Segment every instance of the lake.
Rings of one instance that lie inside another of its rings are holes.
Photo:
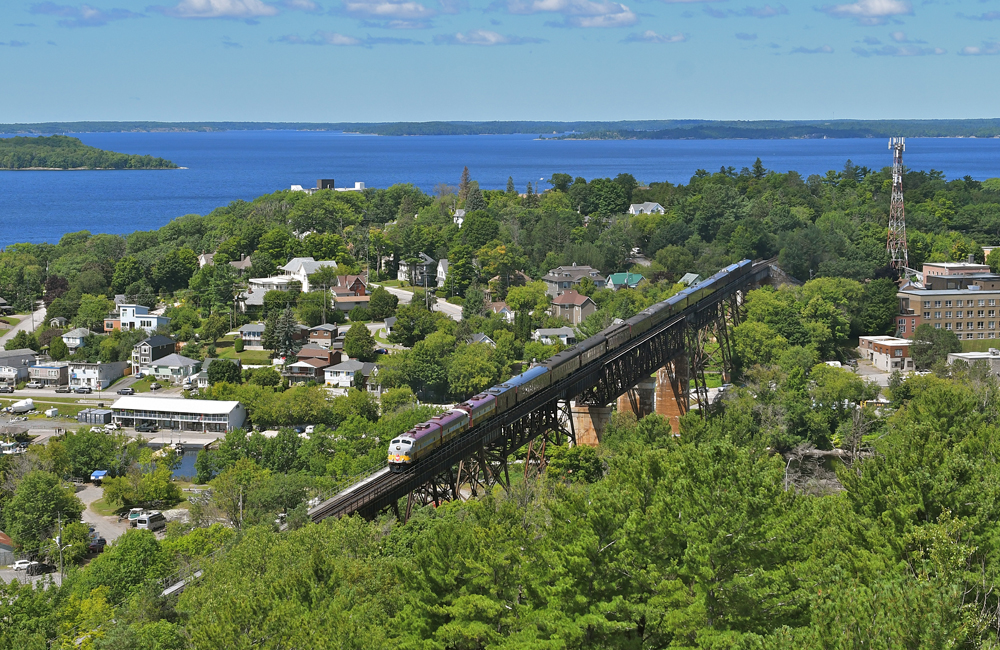
[[[0,171],[0,247],[17,242],[56,242],[66,232],[120,233],[156,229],[181,214],[205,214],[236,199],[246,200],[296,184],[314,186],[317,178],[334,178],[341,187],[363,182],[369,187],[383,188],[395,183],[411,182],[430,194],[438,183],[457,184],[464,165],[484,189],[503,189],[510,175],[521,192],[530,183],[560,172],[592,179],[627,172],[643,182],[687,182],[698,168],[716,172],[721,166],[749,167],[759,155],[767,168],[779,171],[796,170],[804,176],[842,169],[846,160],[876,169],[891,165],[891,154],[884,139],[775,140],[597,141],[538,140],[534,135],[385,137],[325,132],[278,131],[236,131],[211,133],[110,133],[72,134],[88,145],[115,151],[164,157],[188,169],[153,171]],[[1000,176],[1000,139],[952,139],[909,139],[904,159],[910,169],[943,170],[948,178],[970,176],[979,180]]]

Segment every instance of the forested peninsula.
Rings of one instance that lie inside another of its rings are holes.
[[[46,137],[24,137],[0,138],[0,170],[65,170],[82,169],[99,170],[178,169],[177,165],[168,160],[153,156],[127,154],[103,150],[86,145],[79,139],[61,135],[55,135]]]
[[[541,136],[577,139],[768,139],[922,137],[1000,137],[1000,119],[940,120],[815,120],[793,121],[767,120],[753,121],[667,120],[576,121],[441,121],[368,123],[348,122],[326,123],[296,122],[60,122],[13,124],[0,124],[0,133],[29,134],[113,132],[199,132],[261,130],[337,131],[384,136],[550,134]]]

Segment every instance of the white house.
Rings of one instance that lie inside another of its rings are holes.
[[[84,341],[86,337],[91,335],[92,333],[88,328],[77,328],[65,333],[61,337],[71,352],[75,352],[79,348],[84,347]]]
[[[515,317],[515,313],[503,300],[498,302],[491,302],[486,305],[487,309],[500,316],[508,323],[513,323]]]
[[[562,327],[560,328],[542,328],[534,331],[532,335],[534,341],[539,341],[546,345],[552,345],[558,343],[565,345],[572,345],[576,343],[576,334],[572,327]]]
[[[297,280],[301,283],[303,292],[309,292],[310,288],[308,276],[322,268],[327,267],[337,268],[337,262],[332,260],[324,261],[317,261],[310,257],[302,257],[300,258],[294,258],[285,265],[281,267],[286,278]]]
[[[466,211],[463,209],[456,209],[453,215],[453,221],[460,229],[464,222]]]
[[[421,251],[414,259],[408,260],[399,260],[397,278],[401,280],[409,281],[412,286],[424,286],[426,278],[428,286],[431,286],[429,277],[436,264],[435,260]]]
[[[121,362],[95,363],[69,362],[69,386],[74,387],[89,387],[95,389],[105,389],[113,382],[123,376],[125,368],[130,364],[122,360]]]
[[[444,258],[438,261],[437,270],[437,287],[443,287],[446,281],[449,264],[448,259]]]
[[[354,359],[350,359],[326,368],[324,373],[326,386],[335,389],[346,389],[357,386],[355,377],[358,372],[366,379],[375,373],[375,363],[363,362]]]
[[[639,204],[631,204],[627,213],[634,215],[643,214],[664,214],[665,210],[659,203],[653,202],[646,202]]]
[[[261,323],[250,323],[239,328],[239,333],[244,343],[244,349],[262,350],[262,339],[265,328],[265,324]]]
[[[26,348],[7,351],[0,349],[0,385],[13,385],[28,379],[29,375],[29,368],[34,365],[37,353],[30,349]]]
[[[159,327],[169,325],[171,318],[150,314],[148,307],[142,305],[124,304],[119,307],[119,317],[116,319],[119,323],[120,329],[125,330],[144,329],[147,333],[151,333]],[[106,330],[111,329],[106,326]]]

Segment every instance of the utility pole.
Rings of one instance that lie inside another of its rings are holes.
[[[901,137],[889,139],[889,148],[893,150],[892,190],[891,196],[887,241],[887,250],[890,256],[890,265],[898,271],[901,278],[905,275],[908,264],[907,246],[905,228],[905,215],[902,183],[903,171],[902,155],[905,148],[905,138]]]

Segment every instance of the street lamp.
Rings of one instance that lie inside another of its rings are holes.
[[[60,558],[60,582],[64,578],[63,563],[63,551],[70,547],[74,544],[69,544],[64,546],[60,546],[59,552]]]

